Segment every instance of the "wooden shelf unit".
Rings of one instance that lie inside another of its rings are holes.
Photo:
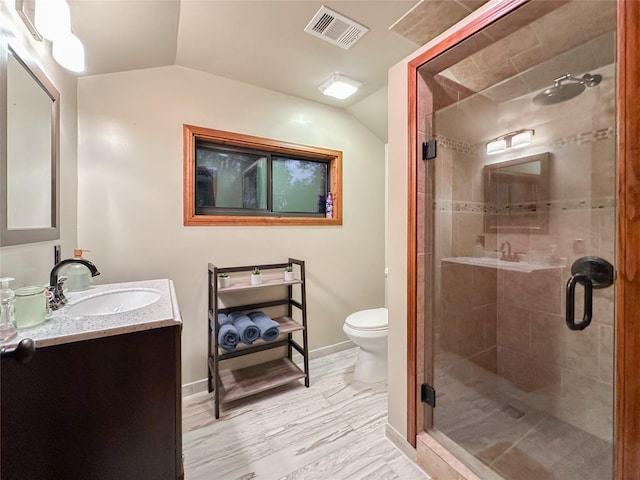
[[[247,397],[292,382],[304,379],[305,386],[309,388],[309,371],[306,300],[305,267],[304,261],[291,258],[285,263],[220,268],[210,262],[208,266],[208,391],[214,393],[215,417],[219,418],[221,405],[238,399]],[[221,348],[218,343],[219,325],[217,321],[218,314],[239,311],[247,312],[270,307],[284,307],[287,311],[285,315],[273,319],[280,324],[278,338],[274,341],[269,342],[258,340],[251,345],[240,343],[234,351],[227,351]],[[286,356],[281,358],[238,369],[221,368],[223,363],[227,360],[264,351],[286,347]],[[220,307],[220,296],[227,298],[240,292],[250,295],[251,290],[273,288],[274,294],[267,300],[225,307]],[[260,285],[251,285],[250,280],[250,273],[256,267],[260,269],[263,280]],[[218,276],[223,272],[231,275],[231,285],[221,289],[218,284]],[[298,278],[292,281],[285,281],[283,271],[289,265],[293,266]],[[298,367],[292,360],[293,350],[301,354],[303,359],[303,368]],[[294,332],[301,332],[302,345],[292,337]],[[294,309],[299,313],[300,321],[294,319]]]

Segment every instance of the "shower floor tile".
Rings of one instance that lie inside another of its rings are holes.
[[[488,387],[487,383],[462,381],[448,376],[443,388],[438,390],[440,402],[434,412],[435,428],[472,455],[507,480],[605,480],[612,477],[612,444],[543,412],[527,406],[510,395]]]

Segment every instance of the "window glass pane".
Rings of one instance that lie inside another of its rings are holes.
[[[272,157],[273,212],[304,213],[324,213],[326,194],[328,182],[328,164],[324,162],[297,160],[280,157]]]
[[[211,149],[198,145],[196,149],[196,210],[208,207],[254,209],[267,209],[267,159],[263,156],[253,154]]]

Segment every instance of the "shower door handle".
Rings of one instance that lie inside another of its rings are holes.
[[[592,292],[593,286],[591,281],[587,276],[580,274],[574,274],[567,283],[566,292],[566,321],[567,325],[570,330],[583,330],[591,323],[592,317]],[[580,323],[575,323],[575,288],[579,282],[584,288],[584,309],[583,318]]]
[[[607,288],[613,284],[615,275],[613,266],[605,260],[599,257],[588,256],[590,257],[583,257],[575,261],[571,268],[572,277],[568,280],[566,288],[566,322],[569,329],[574,330],[583,330],[591,323],[592,317],[593,289]],[[582,322],[575,323],[575,290],[578,283],[584,286],[584,309]]]

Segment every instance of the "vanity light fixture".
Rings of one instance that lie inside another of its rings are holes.
[[[486,154],[491,155],[501,153],[505,151],[509,148],[519,149],[525,147],[531,143],[531,139],[535,132],[533,129],[523,129],[502,135],[492,140],[486,144]]]
[[[41,35],[53,42],[65,36],[71,31],[70,14],[69,6],[65,0],[36,0],[35,5],[35,27]]]
[[[85,62],[84,47],[81,41],[75,35],[70,32],[66,35],[57,39],[53,42],[52,53],[53,58],[62,66],[68,70],[79,73],[85,70]]]
[[[335,72],[332,76],[319,86],[319,90],[324,94],[330,96],[340,99],[344,99],[355,93],[362,85],[362,83]]]
[[[52,42],[52,55],[56,62],[68,70],[75,72],[82,72],[85,68],[85,57],[84,46],[77,36],[74,35],[71,28],[70,9],[66,0],[36,0],[35,5],[35,27],[40,34]]]

